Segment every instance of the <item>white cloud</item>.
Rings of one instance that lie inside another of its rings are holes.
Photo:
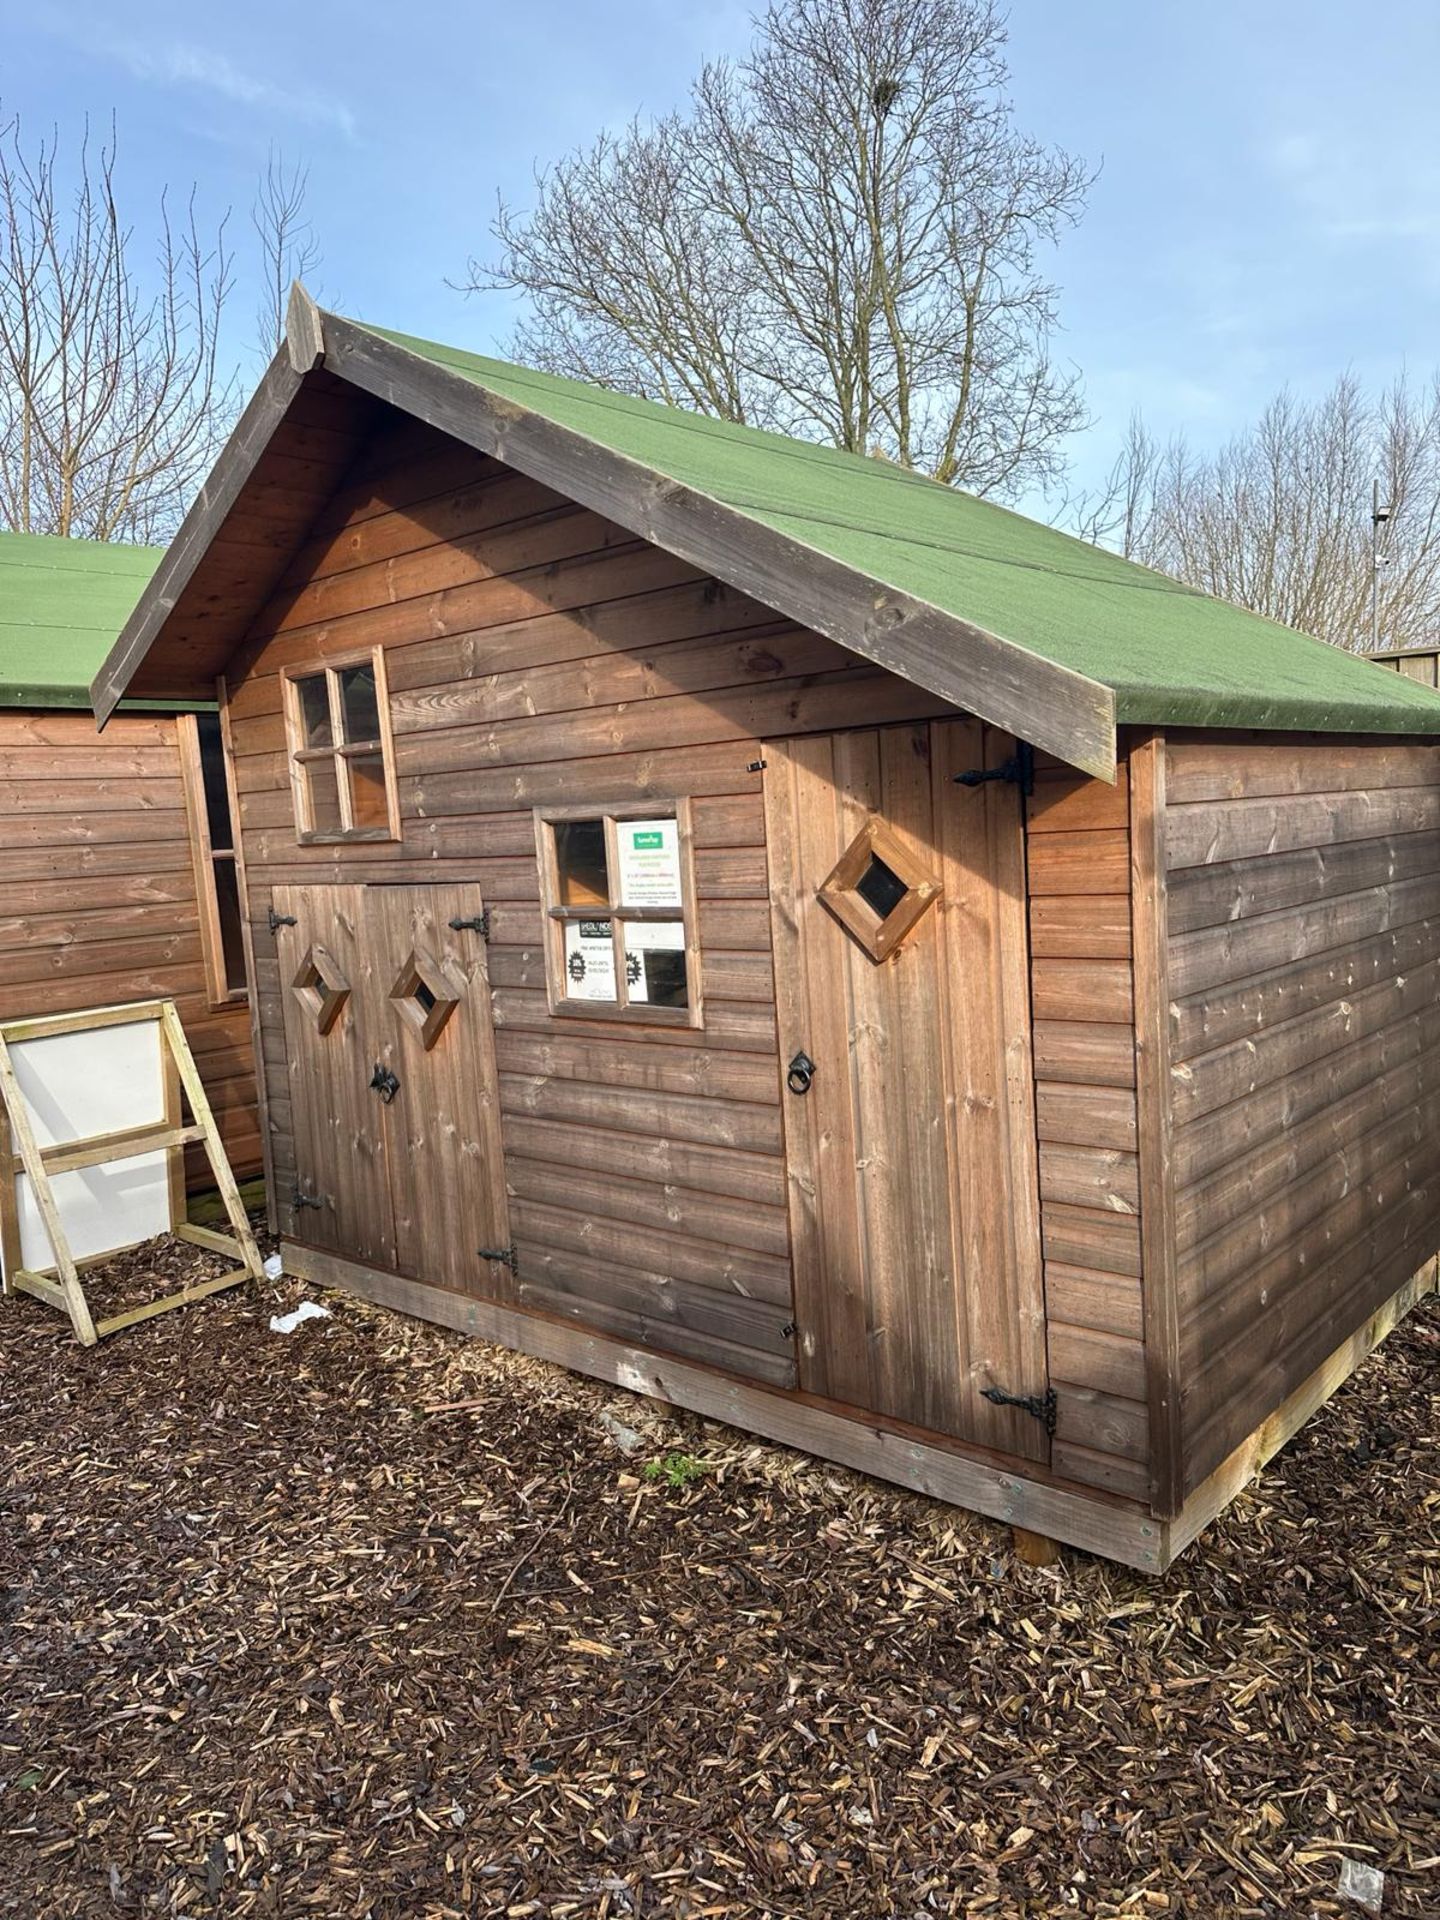
[[[358,136],[355,115],[344,102],[325,91],[304,86],[280,85],[239,65],[222,52],[182,39],[148,42],[108,34],[91,19],[82,19],[63,8],[55,8],[34,23],[88,54],[115,62],[143,83],[214,96],[273,118],[310,126],[328,127],[353,140]]]

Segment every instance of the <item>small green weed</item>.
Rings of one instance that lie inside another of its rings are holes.
[[[686,1453],[671,1452],[651,1460],[643,1467],[643,1478],[653,1483],[661,1483],[671,1490],[683,1490],[703,1478],[711,1469],[708,1463]]]

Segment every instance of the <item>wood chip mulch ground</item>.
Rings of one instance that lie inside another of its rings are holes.
[[[0,1915],[49,1920],[135,1915],[640,1920],[724,1915],[929,1920],[938,1915],[1327,1915],[1365,1911],[1336,1892],[1343,1859],[1383,1871],[1385,1914],[1439,1913],[1440,1509],[1434,1369],[1440,1325],[1433,1301],[1403,1328],[1165,1580],[1152,1583],[1074,1554],[1045,1571],[1018,1566],[1000,1528],[332,1294],[332,1316],[278,1335],[268,1321],[312,1291],[285,1280],[181,1309],[85,1353],[37,1302],[0,1301]],[[206,1256],[169,1250],[163,1285]]]

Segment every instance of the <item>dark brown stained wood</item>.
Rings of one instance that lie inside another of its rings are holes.
[[[247,1042],[248,1015],[243,1004],[213,1008],[208,1000],[197,896],[174,716],[123,713],[99,736],[89,712],[10,712],[0,716],[0,1018],[70,1012],[134,999],[175,998],[235,1172],[246,1180],[260,1168],[256,1074]],[[193,1185],[213,1186],[202,1148],[187,1149],[187,1169]]]
[[[1363,990],[1350,1000],[1338,1000],[1249,1037],[1179,1064],[1173,1077],[1176,1118],[1180,1125],[1254,1093],[1270,1082],[1288,1076],[1343,1049],[1348,1044],[1375,1036],[1433,1002],[1440,982],[1440,959],[1433,959],[1410,973]]]
[[[1133,1394],[1144,1375],[1138,1179],[1130,857],[1130,774],[1123,758],[1114,787],[1041,765],[1026,809],[1037,1121],[1049,1367],[1057,1395],[1058,1422],[1052,1460],[1067,1477],[1142,1499],[1149,1497],[1147,1419],[1141,1386],[1136,1399],[1115,1398],[1117,1369]]]
[[[517,1199],[544,1205],[562,1199],[565,1207],[592,1216],[675,1232],[715,1244],[715,1272],[722,1270],[725,1247],[748,1249],[788,1260],[789,1236],[783,1204],[772,1208],[645,1179],[629,1180],[608,1172],[597,1176],[539,1157],[545,1143],[533,1143],[534,1158],[514,1153],[508,1188]]]
[[[810,1389],[1042,1458],[1046,1437],[980,1399],[979,1387],[995,1382],[1016,1393],[1044,1389],[1039,1260],[1034,1224],[1015,1212],[1034,1187],[1028,1051],[1010,1067],[1005,1041],[1024,1034],[1024,1012],[1007,999],[1006,963],[1024,963],[1023,893],[1017,878],[1022,825],[1013,791],[956,788],[953,776],[1009,745],[988,741],[977,721],[859,732],[813,740],[768,741],[764,749],[782,1060],[806,1054],[815,1062],[812,1090],[784,1097],[801,1378]],[[878,963],[823,907],[818,889],[852,841],[876,818],[941,894],[888,960]],[[936,1123],[948,1108],[955,1128]]]
[[[1201,927],[1218,926],[1305,903],[1327,901],[1365,888],[1385,885],[1437,870],[1437,844],[1434,832],[1417,832],[1318,848],[1304,848],[1286,854],[1184,869],[1171,875],[1169,885],[1169,922],[1172,936]]]
[[[1379,932],[1372,939],[1354,938],[1339,951],[1293,961],[1255,975],[1241,975],[1237,985],[1212,987],[1172,1002],[1171,1023],[1174,1044],[1180,1055],[1191,1056],[1317,1010],[1422,965],[1435,950],[1440,932],[1440,895],[1437,891],[1433,916],[1407,922],[1392,932]],[[1386,918],[1383,909],[1372,919],[1361,919],[1362,929]]]
[[[591,1127],[739,1149],[743,1152],[779,1155],[781,1126],[778,1108],[698,1097],[621,1089],[536,1076],[509,1076],[501,1073],[501,1113],[531,1116],[543,1120],[564,1120]]]
[[[1440,785],[1440,747],[1416,741],[1389,744],[1338,737],[1302,736],[1283,740],[1178,739],[1171,735],[1166,793],[1173,805],[1254,798]]]
[[[1183,866],[1169,876],[1173,1149],[1185,1488],[1196,1488],[1333,1354],[1342,1351],[1401,1281],[1440,1245],[1440,962],[1434,942],[1440,907],[1440,760],[1432,746],[1353,742],[1308,751],[1301,743],[1188,743],[1173,749],[1182,803],[1172,809],[1167,841],[1172,860],[1228,863]]]
[[[1172,992],[1165,855],[1169,753],[1164,736],[1152,733],[1136,742],[1130,754],[1130,785],[1138,1157],[1143,1285],[1144,1392],[1150,1423],[1150,1493],[1153,1510],[1168,1518],[1179,1512],[1185,1491],[1181,1399],[1182,1353],[1175,1231],[1176,1214],[1174,1060],[1170,1023]]]
[[[1293,796],[1280,808],[1269,798],[1173,806],[1167,809],[1166,858],[1169,869],[1249,858],[1267,854],[1416,832],[1430,832],[1440,825],[1440,788],[1431,786]]]
[[[484,901],[477,887],[451,884],[365,889],[364,902],[372,940],[381,957],[382,1021],[369,1052],[399,1078],[399,1090],[385,1112],[395,1235],[395,1263],[402,1271],[427,1274],[447,1286],[488,1297],[509,1298],[512,1290],[504,1263],[481,1258],[479,1248],[505,1248],[511,1241],[500,1130],[498,1077],[484,939],[451,923],[481,913]],[[406,1012],[407,1001],[397,990],[417,960],[432,991],[446,990],[456,1003],[437,1033],[429,1034]]]
[[[510,1202],[517,1239],[617,1267],[627,1267],[684,1281],[742,1302],[759,1301],[784,1310],[785,1320],[791,1317],[789,1260],[695,1236],[677,1225],[673,1231],[593,1215],[570,1203],[561,1186],[555,1186],[550,1206],[516,1197]]]
[[[1440,1040],[1440,1007],[1426,1007],[1423,1012],[1319,1060],[1316,1064],[1276,1081],[1232,1107],[1222,1108],[1186,1126],[1175,1138],[1177,1181],[1182,1188],[1200,1181],[1221,1168],[1244,1161],[1250,1154],[1362,1088],[1430,1052]]]
[[[1130,1026],[1133,1020],[1132,972],[1128,962],[1049,958],[1037,958],[1032,965],[1032,987],[1034,1016],[1037,1021],[1084,1022]]]
[[[1130,958],[1131,930],[1126,896],[1122,894],[1036,896],[1031,903],[1031,952],[1038,958]]]
[[[516,1166],[524,1160],[557,1162],[568,1169],[602,1175],[608,1181],[649,1181],[662,1194],[673,1188],[728,1197],[764,1209],[785,1209],[786,1199],[783,1166],[776,1156],[623,1132],[532,1120],[512,1113],[505,1122],[505,1142]]]
[[[1135,1053],[1133,1029],[1127,1026],[1083,1020],[1059,1021],[1037,1019],[1033,1028],[1037,1078],[1041,1083],[1056,1082],[1108,1088],[1133,1088],[1135,1080]]]
[[[1315,906],[1272,913],[1224,927],[1213,927],[1174,937],[1172,971],[1176,995],[1187,997],[1203,994],[1218,1004],[1224,989],[1314,956],[1331,956],[1331,964],[1345,964],[1358,941],[1393,928],[1402,928],[1440,913],[1440,872],[1376,886]]]
[[[1114,768],[1114,703],[1108,689],[997,640],[983,630],[892,591],[878,593],[873,581],[701,494],[671,483],[657,490],[652,477],[585,438],[542,419],[331,315],[324,322],[327,362],[355,384],[627,526],[707,572],[727,580],[806,627],[824,632],[885,669],[896,672],[1002,727],[1011,726],[1087,771],[1108,779]]]
[[[103,726],[122,697],[162,689],[167,696],[208,698],[257,605],[286,566],[289,547],[254,538],[257,525],[264,526],[268,502],[278,494],[295,544],[369,429],[377,410],[324,374],[297,371],[283,348],[265,373],[216,466],[200,490],[142,602],[118,638],[91,688],[96,714]],[[308,387],[311,406],[326,424],[291,408]],[[151,651],[163,629],[166,641]]]
[[[273,941],[280,969],[290,1108],[294,1133],[296,1189],[278,1196],[283,1230],[311,1244],[392,1268],[396,1265],[395,1224],[381,1102],[369,1089],[374,1035],[384,1026],[384,988],[367,948],[364,888],[317,888],[275,887],[272,896],[275,914],[296,924],[279,926]],[[314,1011],[303,1003],[297,983],[306,962],[316,960],[346,999],[335,1021],[321,1035]]]
[[[1122,827],[1071,832],[1048,831],[1034,834],[1028,842],[1029,889],[1033,896],[1093,894],[1126,895],[1128,888],[1128,835]]]

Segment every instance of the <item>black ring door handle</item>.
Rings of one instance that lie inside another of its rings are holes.
[[[815,1064],[803,1049],[796,1053],[789,1064],[787,1071],[787,1085],[791,1093],[802,1097],[810,1091],[815,1071]]]
[[[391,1103],[399,1090],[400,1084],[398,1077],[382,1064],[377,1062],[368,1088],[379,1093],[383,1103],[387,1105]]]

